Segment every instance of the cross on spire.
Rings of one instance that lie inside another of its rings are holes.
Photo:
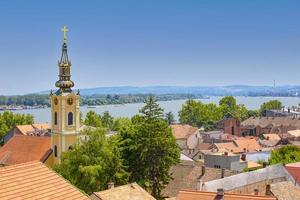
[[[64,43],[66,43],[67,37],[66,35],[69,30],[68,29],[65,25],[61,30],[63,32],[64,36]]]

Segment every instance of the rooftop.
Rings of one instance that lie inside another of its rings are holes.
[[[49,124],[47,123],[42,123],[44,124],[39,124],[23,125],[17,125],[16,128],[18,128],[23,135],[28,135],[28,134],[37,130],[46,130],[50,128]]]
[[[278,164],[279,165],[275,165],[249,172],[239,174],[226,177],[222,179],[214,180],[207,182],[204,185],[204,189],[205,191],[216,192],[218,188],[222,188],[226,191],[234,190],[234,189],[252,184],[254,184],[265,180],[269,180],[273,179],[282,178],[286,179],[286,181],[294,182],[294,178],[288,173],[282,165]]]
[[[285,182],[280,182],[272,184],[271,185],[271,191],[274,196],[277,197],[278,200],[300,200],[300,191],[299,187],[297,187],[291,183],[289,182],[283,181]]]
[[[49,137],[27,136],[21,135],[16,135],[10,139],[5,145],[0,148],[0,164],[6,165],[10,165],[23,163],[31,161],[39,161],[44,162],[47,157],[47,155],[50,155],[52,151],[51,148],[51,138]]]
[[[213,192],[193,191],[185,190],[181,190],[183,191],[180,191],[176,199],[177,200],[224,200],[222,199],[227,200],[276,200],[276,198],[271,196],[266,196],[250,195],[240,194],[224,193],[224,195],[217,195],[217,193]]]
[[[175,125],[170,125],[173,134],[176,139],[182,139],[186,138],[197,131],[199,130],[197,129],[199,128],[195,127],[185,124],[184,125],[178,124],[173,124]]]
[[[177,196],[178,192],[183,189],[188,189],[192,190],[196,189],[197,183],[197,179],[200,178],[204,182],[222,178],[221,177],[221,173],[222,175],[221,169],[220,169],[205,167],[202,163],[198,162],[182,161],[181,163],[175,166],[171,167],[170,172],[173,178],[162,192],[163,195],[167,197],[173,197]],[[229,170],[225,170],[225,177],[228,176],[238,173]]]
[[[51,199],[60,200],[90,199],[86,195],[82,193],[68,182],[60,176],[40,162],[35,161],[16,165],[8,166],[0,168],[0,200],[17,199],[30,199],[49,200]]]
[[[106,190],[98,192],[94,192],[92,196],[94,199],[105,200],[155,200],[155,198],[153,197],[141,187],[136,183],[132,183],[130,184],[125,185],[117,187],[116,187]]]

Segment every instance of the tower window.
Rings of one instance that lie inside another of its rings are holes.
[[[73,125],[73,114],[74,113],[70,112],[68,114],[68,125]]]
[[[57,125],[57,120],[58,122],[57,117],[57,112],[55,112],[54,115],[54,124]]]
[[[57,157],[57,147],[58,146],[54,145],[54,156]]]

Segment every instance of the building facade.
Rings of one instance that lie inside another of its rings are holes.
[[[54,84],[59,89],[54,93],[51,92],[50,96],[51,106],[51,129],[52,133],[51,142],[53,153],[54,163],[60,163],[62,153],[69,150],[76,141],[79,134],[80,124],[80,113],[79,106],[80,96],[79,91],[75,93],[71,90],[75,83],[71,79],[71,62],[68,57],[67,48],[67,43],[66,32],[68,31],[66,27],[63,28],[64,34],[64,38],[62,48],[62,54],[60,59],[58,63],[59,71],[59,80]]]

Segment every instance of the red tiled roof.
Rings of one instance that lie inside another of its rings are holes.
[[[21,200],[29,199],[50,200],[71,200],[78,199],[76,200],[90,199],[86,195],[82,193],[68,182],[60,176],[40,162],[36,161],[32,162],[24,163],[21,164],[8,166],[4,167],[0,167],[0,200],[8,200],[12,199]]]
[[[289,173],[296,181],[300,186],[300,167],[298,166],[285,166],[286,169]]]
[[[214,192],[193,191],[186,190],[183,190],[181,191],[180,191],[176,199],[177,200],[215,200],[219,199],[230,200],[276,200],[276,198],[272,196],[267,196],[251,195],[239,194],[225,193],[223,197],[224,198],[218,198],[218,195]]]
[[[173,134],[176,139],[182,139],[186,138],[197,131],[198,131],[198,128],[196,127],[191,126],[186,124],[182,125],[183,124],[177,124],[173,125],[170,125]]]
[[[26,136],[21,135],[16,135],[10,139],[4,146],[0,148],[0,164],[9,165],[23,163],[36,160],[44,162],[46,160],[44,160],[47,156],[47,154],[51,153],[51,138],[49,137]]]

